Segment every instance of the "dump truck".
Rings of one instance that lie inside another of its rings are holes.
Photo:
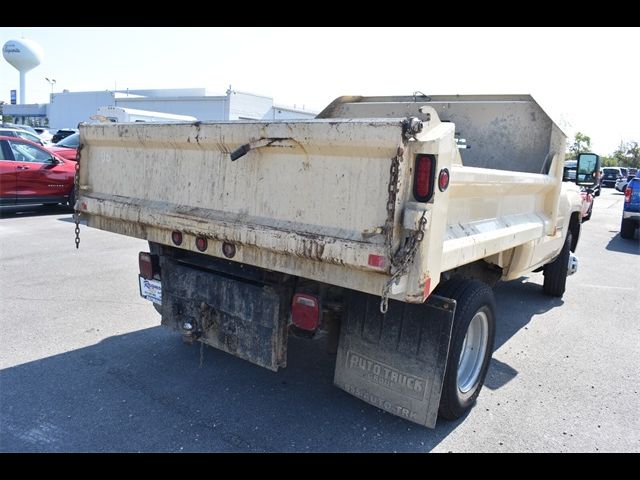
[[[141,296],[151,301],[161,316],[161,324],[180,333],[187,342],[200,342],[276,372],[287,364],[287,338],[292,335],[326,342],[327,350],[336,354],[335,386],[387,412],[433,429],[438,416],[453,420],[471,409],[481,390],[493,351],[496,317],[493,287],[499,280],[512,280],[533,272],[543,272],[542,293],[562,297],[568,276],[577,269],[576,249],[580,233],[581,185],[594,185],[599,157],[589,152],[578,156],[574,183],[562,182],[566,136],[530,95],[415,95],[388,97],[349,96],[336,99],[315,118],[302,120],[82,125],[76,203],[76,247],[79,243],[78,222],[85,219],[90,227],[147,240],[150,251],[140,253],[138,284]]]

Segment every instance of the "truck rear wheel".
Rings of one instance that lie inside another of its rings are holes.
[[[75,209],[75,184],[74,184],[71,189],[68,198],[67,205],[71,210]]]
[[[493,292],[489,286],[477,280],[449,280],[437,289],[437,294],[449,298],[455,299],[457,303],[449,352],[439,408],[439,415],[446,419],[453,420],[459,418],[472,407],[482,388],[488,369],[494,345],[495,331],[495,304]]]
[[[624,239],[633,239],[635,231],[636,224],[634,223],[632,219],[627,218],[623,218],[621,222],[620,236]]]
[[[568,231],[563,247],[560,254],[555,260],[544,267],[543,276],[544,274],[543,290],[545,294],[556,297],[561,298],[565,292],[570,253],[570,248],[572,240],[572,233]]]

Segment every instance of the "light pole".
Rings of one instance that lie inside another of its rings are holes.
[[[51,94],[53,94],[53,91],[54,85],[56,82],[56,80],[54,79],[50,79],[46,77],[45,76],[45,80],[50,84],[51,88]]]

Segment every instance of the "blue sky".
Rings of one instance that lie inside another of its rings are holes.
[[[621,140],[640,140],[640,65],[637,59],[640,42],[640,28],[253,28],[172,28],[26,27],[0,29],[0,44],[23,37],[35,40],[44,48],[45,56],[41,65],[27,74],[27,103],[47,103],[51,87],[44,77],[57,79],[53,91],[77,91],[148,88],[173,88],[204,87],[213,93],[223,94],[230,84],[234,89],[273,97],[277,104],[319,111],[337,96],[411,94],[417,90],[430,94],[501,93],[530,93],[568,135],[581,131],[592,136],[594,151],[603,154],[611,153]],[[0,100],[9,101],[10,89],[18,89],[18,72],[0,58]]]

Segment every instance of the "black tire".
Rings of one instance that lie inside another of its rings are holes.
[[[586,221],[590,220],[590,219],[592,215],[593,205],[593,201],[592,203],[587,214],[583,219],[582,222]]]
[[[75,185],[74,185],[71,190],[69,194],[68,199],[67,206],[71,209],[73,210],[75,205]]]
[[[598,187],[594,192],[594,196],[596,197],[600,196],[601,192],[601,187]]]
[[[488,369],[494,347],[495,331],[495,303],[492,289],[487,284],[474,280],[450,280],[439,286],[435,293],[442,296],[455,299],[457,303],[451,339],[439,408],[439,414],[442,418],[453,420],[462,416],[473,406],[482,388]],[[480,369],[475,380],[470,387],[464,392],[458,387],[458,367],[466,334],[473,319],[477,313],[484,313],[486,317],[486,344],[483,357],[480,361]]]
[[[636,226],[635,222],[631,219],[627,218],[627,219],[623,218],[621,222],[620,234],[621,238],[626,239],[633,239],[635,231]]]
[[[570,248],[572,240],[572,233],[568,231],[563,247],[559,256],[552,262],[544,266],[544,276],[543,289],[544,293],[550,296],[562,298],[566,288],[566,282],[568,270],[568,265],[570,253]]]

